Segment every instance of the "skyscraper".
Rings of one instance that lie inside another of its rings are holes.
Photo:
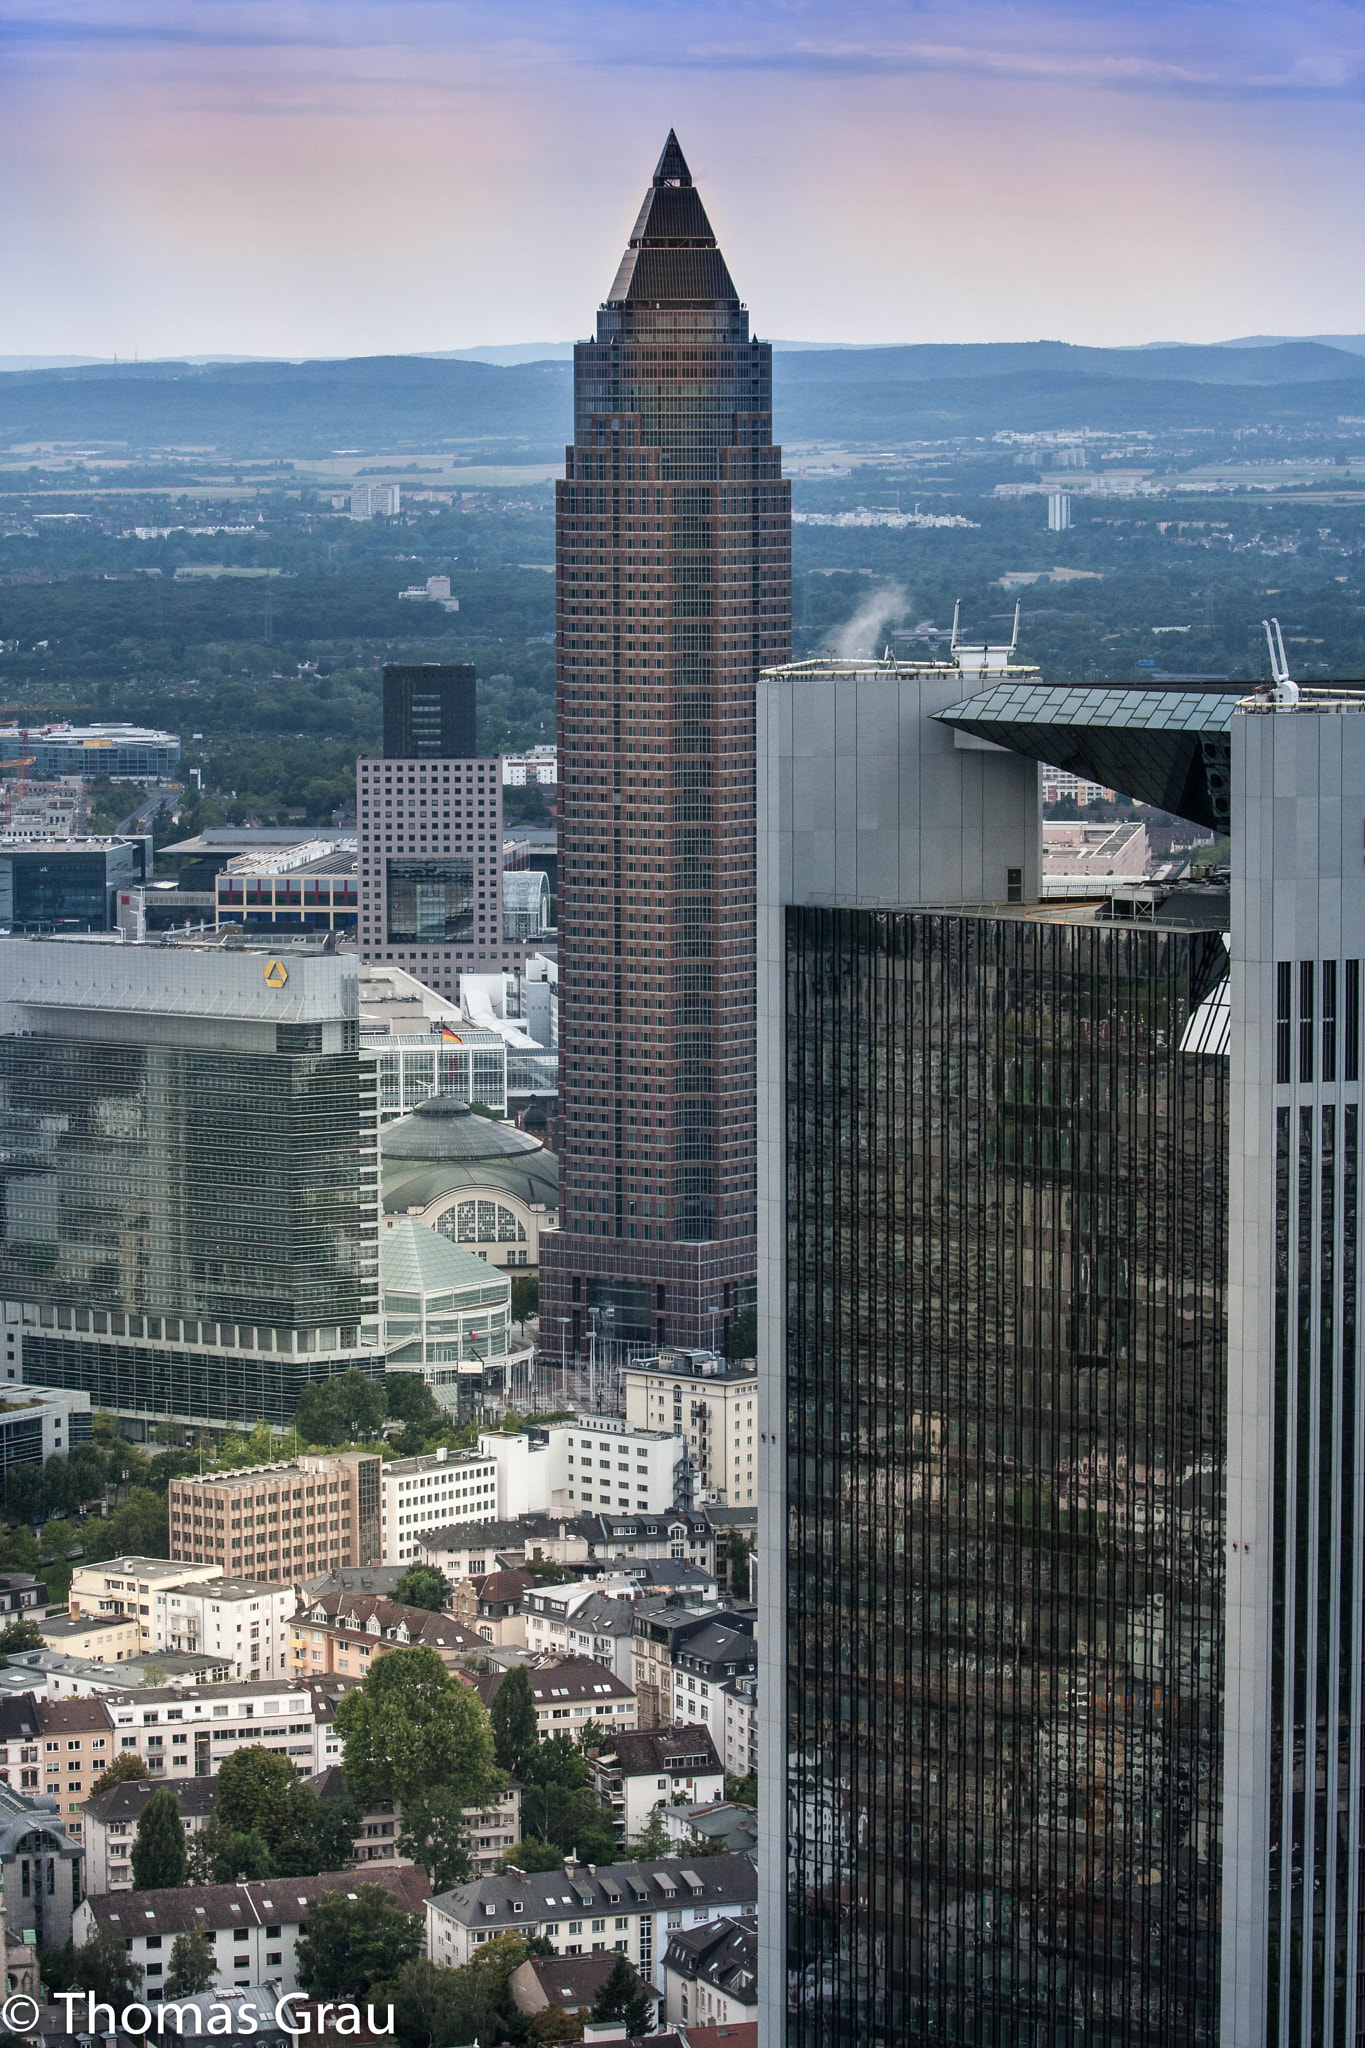
[[[1205,1014],[1226,979],[1226,889],[1176,891],[1139,923],[1093,905],[1039,902],[1037,766],[939,722],[963,686],[951,667],[807,662],[760,684],[760,1035],[765,1164],[762,1434],[767,1438],[763,1611],[777,1617],[764,1683],[769,1983],[784,1982],[785,2048],[900,2048],[900,2044],[1212,2043],[1217,2036],[1229,1061]],[[998,688],[1018,708],[1037,678],[1017,669]]]
[[[384,672],[384,753],[357,760],[357,848],[359,947],[361,960],[394,962],[446,996],[458,997],[461,973],[498,972],[519,962],[526,948],[508,944],[503,928],[502,879],[502,778],[497,758],[475,759],[475,670],[468,663],[389,667]]]
[[[287,1423],[307,1382],[352,1367],[379,1373],[377,1138],[374,1065],[360,1056],[355,961],[299,949],[0,940],[0,1115],[6,1140],[0,1168],[0,1294],[24,1379],[32,1385],[85,1389],[96,1406],[150,1421],[170,1418],[219,1424]]]
[[[1278,648],[1274,690],[1049,688],[1019,671],[945,706],[925,668],[920,707],[895,702],[892,672],[794,669],[763,684],[759,928],[765,1346],[761,1422],[772,1638],[764,1696],[770,1759],[767,1966],[787,1998],[770,2009],[764,2046],[917,2040],[988,2044],[1181,2042],[1280,2048],[1360,2041],[1365,1748],[1359,1628],[1365,1565],[1365,1376],[1360,1361],[1360,965],[1365,953],[1365,687],[1294,688]],[[1118,887],[1107,905],[999,904],[1000,831],[1017,812],[1010,774],[1046,761],[1231,834],[1231,885]],[[815,781],[836,791],[830,843],[806,829]],[[970,761],[983,741],[995,799],[983,810]],[[844,791],[858,794],[836,870]]]
[[[771,346],[756,341],[676,138],[671,132],[591,341],[575,348],[575,438],[557,494],[558,741],[560,750],[560,1062],[565,1196],[560,1231],[542,1238],[542,1324],[548,1344],[580,1352],[591,1329],[639,1344],[711,1344],[753,1299],[755,1263],[753,707],[757,671],[790,654],[790,501],[771,427]]]

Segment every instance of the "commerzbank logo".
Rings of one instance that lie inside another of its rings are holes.
[[[283,961],[279,959],[271,959],[266,965],[264,972],[265,984],[274,989],[284,988],[288,978],[288,971]]]

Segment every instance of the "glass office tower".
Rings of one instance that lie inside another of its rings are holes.
[[[791,2044],[1211,2043],[1216,2037],[1228,1063],[1225,1054],[1180,1050],[1193,1016],[1226,970],[1226,897],[1198,895],[1153,930],[1097,923],[1093,909],[949,914],[791,908],[786,917],[786,1388],[789,2040]]]
[[[95,1405],[133,1416],[225,1423],[288,1422],[307,1381],[352,1367],[379,1372],[375,1067],[360,1054],[355,962],[315,952],[14,941],[0,944],[0,1285],[6,1324],[21,1336],[23,1377],[32,1384],[86,1389]]]

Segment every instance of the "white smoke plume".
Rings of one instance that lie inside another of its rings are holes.
[[[872,589],[851,618],[839,631],[835,640],[835,653],[844,658],[880,658],[885,651],[887,627],[907,615],[911,602],[909,594],[901,584],[887,582]]]

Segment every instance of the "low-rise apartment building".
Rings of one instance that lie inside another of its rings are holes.
[[[681,1800],[688,1805],[719,1800],[723,1793],[723,1770],[708,1729],[697,1725],[626,1732],[614,1730],[589,1763],[590,1782],[600,1802],[611,1809],[626,1844],[636,1841],[656,1807]]]
[[[289,1623],[297,1605],[294,1587],[255,1579],[208,1578],[197,1583],[181,1581],[158,1585],[152,1594],[157,1645],[192,1654],[207,1654],[227,1665],[232,1678],[258,1680],[289,1671]]]
[[[408,1911],[421,1915],[429,1892],[424,1873],[414,1865],[377,1865],[357,1871],[137,1893],[131,1898],[123,1891],[87,1896],[75,1912],[72,1932],[78,1948],[97,1930],[122,1938],[132,1961],[143,1969],[142,2000],[155,2003],[161,1996],[175,1935],[200,1929],[209,1936],[215,1962],[214,1989],[221,1991],[270,1983],[286,1994],[297,1989],[296,1945],[315,1899],[335,1891],[354,1898],[361,1884],[380,1884]]]
[[[756,1458],[757,1367],[754,1361],[730,1361],[714,1352],[696,1350],[664,1350],[654,1357],[634,1360],[623,1371],[627,1420],[639,1427],[673,1431],[687,1444],[697,1484],[696,1501],[714,1500],[720,1505],[745,1505],[757,1503]]]
[[[103,1700],[87,1699],[36,1700],[34,1710],[42,1754],[42,1791],[55,1801],[70,1836],[79,1843],[83,1835],[83,1807],[93,1781],[107,1767],[116,1751],[116,1737]],[[36,1776],[30,1784],[30,1767],[20,1766],[17,1780],[21,1790],[37,1790]],[[21,1752],[33,1745],[21,1745]]]
[[[85,1854],[84,1888],[93,1894],[132,1889],[131,1852],[141,1817],[149,1801],[163,1787],[151,1781],[128,1780],[86,1799],[82,1812],[82,1841]],[[213,1813],[216,1785],[213,1778],[171,1780],[170,1785],[187,1837],[201,1831]]]
[[[704,1511],[677,1508],[666,1515],[633,1514],[560,1516],[529,1514],[514,1520],[500,1520],[473,1527],[450,1526],[426,1530],[418,1541],[418,1559],[439,1569],[453,1582],[511,1565],[534,1571],[538,1561],[582,1568],[583,1577],[597,1576],[616,1567],[625,1572],[629,1560],[686,1562],[711,1575],[715,1568],[715,1533]]]
[[[317,1599],[293,1617],[288,1627],[291,1669],[299,1680],[337,1675],[361,1681],[377,1659],[391,1650],[419,1645],[435,1649],[449,1669],[456,1669],[461,1660],[484,1647],[483,1639],[450,1614],[406,1606],[381,1595],[330,1594]]]
[[[625,1955],[645,1979],[661,1989],[663,1957],[672,1932],[755,1911],[757,1896],[757,1865],[752,1855],[726,1853],[696,1860],[627,1861],[595,1868],[566,1859],[563,1868],[543,1873],[492,1875],[472,1880],[427,1901],[427,1956],[440,1967],[459,1968],[471,1960],[485,1942],[504,1934],[544,1938],[559,1955],[614,1953]]]
[[[676,1607],[664,1601],[642,1601],[635,1610],[633,1652],[634,1667],[633,1684],[640,1707],[640,1726],[651,1727],[696,1720],[723,1727],[723,1716],[719,1711],[719,1686],[746,1670],[757,1668],[752,1613],[722,1605],[700,1610]],[[708,1632],[690,1668],[681,1666],[686,1645]]]
[[[310,1454],[288,1462],[171,1481],[168,1494],[171,1558],[175,1561],[215,1564],[220,1574],[291,1584],[335,1567],[379,1562],[381,1541],[381,1460],[376,1453]]]
[[[684,2026],[730,2027],[756,2020],[758,1998],[758,1938],[756,1921],[723,1920],[705,1927],[676,1931],[670,1938],[664,1960],[664,2011],[667,2022]]]
[[[572,1659],[533,1668],[529,1673],[540,1741],[561,1733],[577,1740],[585,1728],[596,1721],[609,1730],[634,1728],[636,1724],[636,1700],[630,1688],[602,1666],[590,1660]],[[469,1679],[488,1707],[508,1675],[504,1670]]]
[[[6,1356],[3,1381],[0,1385],[0,1475],[15,1463],[42,1464],[52,1455],[67,1456],[74,1446],[92,1441],[92,1403],[88,1391],[23,1386],[21,1362],[16,1355],[17,1322],[21,1311],[18,1305],[6,1303]],[[42,1311],[44,1318],[55,1317],[55,1311]]]
[[[37,1622],[45,1648],[92,1663],[111,1665],[133,1660],[140,1653],[140,1634],[137,1619],[133,1617],[77,1616],[57,1612]]]
[[[108,1717],[114,1754],[131,1750],[142,1757],[153,1779],[214,1776],[223,1761],[242,1742],[259,1744],[287,1755],[301,1774],[309,1777],[333,1759],[325,1753],[333,1716],[317,1711],[310,1689],[282,1678],[275,1681],[242,1681],[192,1688],[159,1688],[116,1694],[103,1701],[57,1703],[101,1708]]]
[[[214,1577],[218,1568],[211,1564],[192,1565],[161,1558],[125,1556],[90,1565],[76,1565],[72,1574],[68,1608],[72,1617],[100,1616],[135,1617],[139,1625],[141,1649],[160,1647],[155,1631],[155,1595],[159,1587],[172,1583],[181,1585]]]
[[[458,1452],[441,1448],[429,1455],[385,1461],[381,1477],[382,1511],[382,1560],[385,1564],[409,1562],[416,1558],[418,1536],[434,1526],[462,1523],[481,1524],[500,1512],[498,1493],[498,1464],[481,1446],[480,1451]]]
[[[690,1501],[690,1470],[685,1442],[670,1431],[638,1427],[620,1416],[584,1415],[570,1419],[531,1424],[520,1433],[486,1432],[480,1436],[480,1450],[496,1460],[498,1475],[498,1514],[505,1519],[531,1513],[578,1513],[587,1505],[662,1515]]]
[[[525,1647],[527,1642],[526,1623],[523,1608],[524,1596],[540,1582],[533,1574],[513,1568],[502,1568],[480,1578],[468,1578],[457,1583],[450,1594],[451,1612],[484,1642],[499,1647]]]
[[[725,1683],[721,1689],[724,1710],[722,1756],[726,1772],[738,1777],[745,1777],[758,1769],[758,1732],[757,1671],[740,1674]],[[715,1717],[711,1724],[715,1733]]]
[[[617,1672],[628,1684],[631,1680],[630,1643],[633,1632],[633,1610],[640,1589],[628,1579],[606,1579],[528,1588],[522,1599],[526,1646],[534,1655],[588,1655]],[[618,1667],[617,1646],[623,1639],[626,1645],[624,1665]]]
[[[700,1720],[718,1729],[724,1728],[726,1687],[738,1677],[757,1673],[757,1647],[751,1625],[745,1625],[747,1619],[729,1612],[711,1616],[705,1627],[678,1640],[674,1649],[673,1704],[675,1720]]]

